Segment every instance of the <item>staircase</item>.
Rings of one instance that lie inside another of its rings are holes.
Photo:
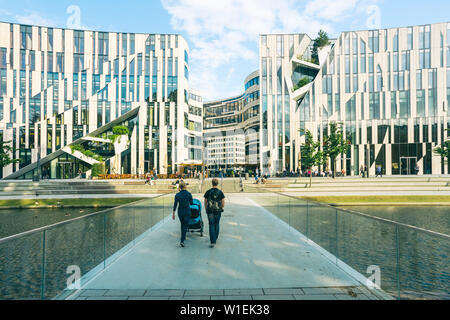
[[[112,194],[135,194],[139,195],[144,194],[165,194],[175,191],[175,187],[172,180],[157,180],[153,186],[145,185],[145,180],[110,180],[106,181],[72,180],[53,180],[49,181],[34,182],[26,181],[0,181],[0,196],[5,198],[9,196],[44,195],[65,195]],[[188,181],[191,188],[196,188],[199,184],[198,180]]]
[[[325,196],[328,193],[340,194],[338,193],[367,193],[367,195],[376,192],[387,192],[393,195],[397,193],[418,192],[450,192],[450,177],[384,177],[382,178],[371,178],[367,179],[355,178],[338,178],[334,179],[328,178],[312,178],[312,188],[309,188],[309,178],[271,179],[264,185],[259,185],[253,184],[253,181],[245,181],[246,186],[254,188],[263,188],[270,191],[308,194],[309,193],[323,193]]]

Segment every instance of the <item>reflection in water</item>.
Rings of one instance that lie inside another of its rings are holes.
[[[39,209],[0,209],[0,239],[6,237],[53,224],[72,219],[102,210],[101,208],[43,208]]]
[[[367,268],[373,265],[379,266],[381,270],[381,287],[387,292],[394,296],[406,299],[428,298],[435,299],[450,299],[450,241],[446,238],[419,231],[415,229],[364,217],[331,207],[311,203],[279,195],[253,196],[254,200],[299,231],[313,241],[368,278]],[[396,208],[365,207],[360,210],[380,217],[443,233],[449,234],[449,209],[440,207]],[[350,207],[354,211],[359,211],[359,207]]]
[[[416,206],[412,207],[406,206],[349,206],[347,207],[343,206],[342,208],[364,213],[371,215],[398,222],[445,234],[450,235],[450,206]]]
[[[137,237],[163,219],[164,215],[170,211],[171,202],[163,198],[149,200],[119,208],[57,226],[42,232],[35,233],[0,243],[0,299],[29,299],[52,298],[66,289],[67,273],[67,267],[72,265],[79,266],[83,275],[102,263],[109,257],[128,244],[134,244]],[[52,212],[52,219],[65,217],[64,211]],[[35,228],[36,224],[29,222],[27,228]],[[24,218],[34,214],[21,212]],[[88,214],[88,210],[84,209],[83,214]]]

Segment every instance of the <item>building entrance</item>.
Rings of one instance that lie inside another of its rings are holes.
[[[414,175],[416,174],[415,170],[417,162],[417,158],[415,157],[401,157],[400,160],[400,169],[401,175]]]
[[[58,162],[57,165],[56,169],[57,179],[70,179],[74,178],[73,173],[73,163],[71,162]]]

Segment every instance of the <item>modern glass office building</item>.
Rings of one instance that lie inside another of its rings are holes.
[[[245,82],[245,92],[239,96],[216,101],[210,102],[204,104],[204,136],[206,148],[205,164],[212,169],[220,169],[235,168],[256,169],[259,164],[259,135],[260,127],[259,118],[260,110],[259,95],[260,91],[259,84],[259,71],[255,71],[246,77]]]
[[[108,173],[140,174],[155,170],[162,174],[176,172],[178,164],[188,161],[201,163],[201,143],[186,144],[193,136],[196,143],[202,138],[202,99],[191,101],[194,96],[188,86],[189,72],[189,49],[186,41],[180,35],[166,34],[142,34],[73,30],[6,23],[0,23],[0,139],[11,142],[14,157],[22,162],[0,169],[0,177],[8,179],[29,179],[37,175],[53,178],[73,178],[81,172],[88,172],[96,162],[105,161]]]
[[[450,126],[450,24],[446,23],[377,30],[344,32],[312,56],[313,41],[307,34],[280,34],[260,35],[260,68],[245,79],[245,91],[242,95],[204,104],[200,93],[189,88],[189,47],[180,35],[137,34],[73,30],[0,23],[0,140],[9,141],[14,151],[13,157],[22,161],[0,169],[0,177],[6,179],[29,179],[38,175],[50,178],[72,178],[89,171],[97,162],[105,162],[108,173],[174,173],[185,164],[200,165],[203,157],[208,166],[221,168],[239,166],[250,168],[259,167],[261,172],[273,174],[302,168],[300,147],[305,140],[304,131],[310,130],[316,140],[323,141],[331,122],[342,123],[346,138],[351,142],[351,148],[337,160],[337,170],[356,176],[361,165],[368,165],[371,175],[378,166],[388,175],[420,174],[436,174],[449,173],[449,165],[432,150],[447,139]],[[202,139],[206,140],[206,152],[202,155]]]
[[[351,142],[351,149],[337,160],[337,171],[344,170],[347,175],[357,175],[361,165],[368,165],[371,174],[375,174],[375,168],[381,166],[385,174],[400,175],[414,174],[417,166],[420,174],[441,174],[449,172],[449,167],[441,157],[433,152],[434,148],[444,142],[448,136],[446,129],[450,127],[450,23],[440,23],[428,25],[366,31],[344,32],[327,46],[319,50],[317,62],[310,55],[313,42],[307,35],[260,35],[261,99],[261,169],[274,173],[286,170],[296,170],[301,164],[300,146],[304,141],[304,130],[310,130],[316,140],[323,141],[331,122],[342,123],[346,138]]]

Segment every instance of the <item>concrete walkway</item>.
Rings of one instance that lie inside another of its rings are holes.
[[[247,194],[227,196],[226,206],[221,223],[221,231],[218,243],[214,249],[209,248],[208,223],[203,212],[206,236],[202,237],[196,233],[188,234],[185,248],[179,247],[180,226],[179,221],[168,220],[128,252],[122,256],[90,281],[70,299],[194,299],[198,300],[221,299],[314,299],[379,299],[375,292],[367,290],[354,278],[327,259],[318,249],[302,239],[298,233],[290,232],[286,225],[251,200]]]

